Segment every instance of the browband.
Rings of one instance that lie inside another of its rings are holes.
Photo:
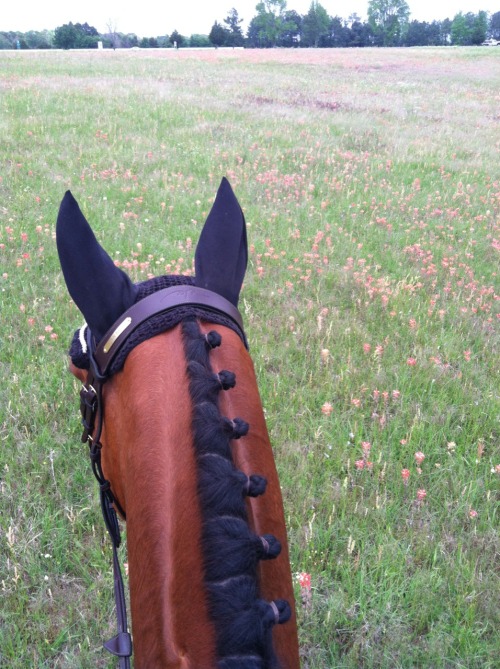
[[[89,343],[89,354],[94,360],[94,372],[103,379],[107,377],[112,363],[120,349],[135,329],[152,317],[183,305],[198,306],[217,313],[223,313],[233,320],[243,333],[243,323],[241,315],[236,307],[229,301],[217,293],[193,285],[179,285],[163,289],[153,293],[137,302],[124,312],[120,317],[104,335],[96,347],[90,339]],[[88,338],[92,337],[87,329]]]

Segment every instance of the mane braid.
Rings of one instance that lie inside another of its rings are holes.
[[[202,333],[195,319],[183,320],[182,326],[193,415],[193,442],[197,464],[198,492],[202,517],[202,546],[205,584],[210,615],[213,621],[216,641],[217,669],[278,669],[272,646],[272,629],[274,624],[286,622],[292,613],[286,600],[267,602],[258,597],[257,560],[275,558],[281,550],[280,542],[272,535],[258,536],[249,528],[245,497],[261,495],[265,491],[266,480],[257,474],[247,475],[235,468],[231,451],[231,441],[245,435],[250,428],[242,418],[231,419],[221,416],[218,398],[220,392],[230,391],[236,381],[234,374],[225,370],[214,372],[210,362],[210,351],[221,344],[221,336],[214,331],[207,334]]]

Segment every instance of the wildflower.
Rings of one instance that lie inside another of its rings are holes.
[[[469,513],[469,517],[472,519],[476,518],[478,516],[478,512],[476,510],[472,509],[470,509]]]
[[[394,400],[398,400],[399,399],[401,394],[399,390],[393,390],[392,393],[392,397]]]
[[[298,574],[297,579],[301,588],[308,590],[312,589],[311,588],[311,577],[310,573],[302,572]]]
[[[369,456],[371,449],[371,443],[369,442],[364,442],[366,441],[362,442],[362,448],[364,457],[366,458]]]
[[[415,459],[418,466],[420,466],[425,458],[425,457],[424,453],[419,451],[415,453]]]
[[[357,408],[359,408],[361,405],[361,400],[357,398],[353,398],[351,401],[351,404]]]
[[[303,572],[297,575],[297,576],[301,590],[301,596],[302,604],[305,609],[310,609],[311,605],[311,574]]]
[[[417,362],[416,358],[410,357],[406,359],[408,360],[406,361],[408,366],[415,366]]]
[[[327,402],[325,402],[322,407],[321,410],[324,415],[328,416],[332,413],[333,409],[333,407],[331,403]]]
[[[362,459],[355,461],[355,466],[357,470],[363,470],[365,466],[365,461]]]
[[[470,361],[471,357],[471,352],[470,350],[466,350],[465,352],[464,350],[464,357],[466,361]]]
[[[328,362],[329,354],[329,349],[325,349],[327,348],[321,350],[321,360],[322,364],[326,364]]]
[[[498,464],[492,469],[492,473],[495,473],[500,475],[500,464]]]
[[[371,350],[371,345],[368,343],[364,343],[363,346],[363,350],[365,354],[368,354]]]
[[[420,502],[424,501],[427,495],[426,490],[424,489],[419,489],[417,492],[417,500]]]
[[[409,469],[405,469],[402,469],[401,474],[404,484],[407,485],[409,477],[410,477],[410,473]]]

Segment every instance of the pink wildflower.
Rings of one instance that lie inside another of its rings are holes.
[[[321,410],[324,415],[328,416],[332,413],[333,409],[333,407],[331,403],[327,402],[325,402],[322,407]]]
[[[420,466],[425,458],[425,457],[424,453],[419,451],[415,453],[415,460],[418,466]]]
[[[420,502],[424,501],[427,495],[426,490],[424,489],[419,489],[417,492],[417,500]]]
[[[409,469],[405,469],[402,469],[401,474],[404,484],[407,485],[408,480],[410,476],[410,472]]]
[[[369,456],[371,449],[371,443],[369,442],[364,442],[366,441],[362,442],[362,448],[364,457],[366,458]]]
[[[311,589],[311,576],[310,574],[305,572],[301,572],[297,577],[299,582],[300,587],[304,589],[309,590]]]

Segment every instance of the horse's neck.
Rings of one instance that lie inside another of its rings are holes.
[[[193,446],[192,408],[183,343],[179,327],[144,343],[130,353],[123,371],[110,384],[105,399],[106,447],[103,451],[103,466],[127,515],[127,538],[135,664],[136,669],[208,669],[216,666],[213,624],[208,616],[203,579],[203,559],[201,551],[201,514],[197,491],[196,461]],[[236,387],[219,395],[220,412],[231,419],[241,417],[250,424],[249,434],[231,445],[235,466],[247,475],[258,474],[267,478],[268,486],[264,496],[248,501],[249,523],[258,535],[272,533],[281,541],[282,552],[278,559],[259,564],[259,580],[262,598],[266,600],[287,599],[293,607],[293,589],[291,581],[280,488],[257,388],[252,362],[235,333],[225,328],[202,326],[203,331],[218,330],[222,336],[222,345],[209,354],[214,372],[226,369],[236,374]],[[276,626],[273,632],[275,650],[282,669],[299,669],[295,615],[287,624]]]
[[[214,644],[212,627],[209,623],[203,591],[202,560],[199,541],[200,519],[196,487],[196,473],[191,431],[191,407],[181,337],[169,332],[147,342],[148,356],[141,355],[140,347],[132,351],[122,373],[111,384],[105,400],[106,446],[103,450],[104,468],[107,458],[113,473],[110,477],[119,500],[124,502],[127,518],[127,542],[135,669],[167,669],[181,667],[188,669],[214,666]],[[124,416],[113,415],[119,407],[128,407]]]

